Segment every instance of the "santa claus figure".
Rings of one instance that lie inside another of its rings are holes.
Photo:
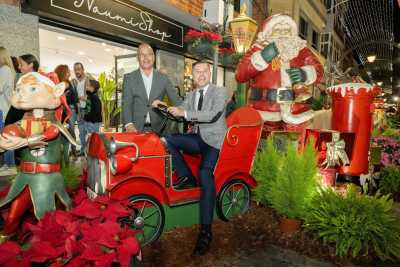
[[[299,37],[297,26],[293,19],[286,15],[277,14],[267,18],[263,23],[258,34],[256,41],[243,57],[237,67],[236,74],[237,81],[244,82],[251,80],[251,88],[249,100],[249,104],[259,111],[265,122],[266,130],[285,129],[290,129],[299,130],[304,128],[313,115],[309,105],[304,102],[311,97],[309,85],[317,84],[321,81],[323,74],[323,68],[319,61],[310,49],[306,47],[306,41]]]

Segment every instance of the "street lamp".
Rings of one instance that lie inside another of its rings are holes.
[[[257,24],[255,20],[247,16],[246,13],[247,8],[246,4],[242,4],[240,10],[240,14],[230,22],[230,28],[232,36],[232,40],[234,45],[235,50],[237,53],[244,54],[251,46],[256,35],[257,31]],[[246,84],[244,83],[240,84],[240,82],[237,87],[236,100],[237,98],[237,105],[240,106],[244,105],[246,102]]]
[[[235,51],[242,54],[246,52],[251,46],[257,31],[257,24],[255,20],[247,16],[246,13],[247,8],[246,4],[243,4],[240,9],[240,14],[230,22],[230,28],[232,35],[232,40],[234,44]]]

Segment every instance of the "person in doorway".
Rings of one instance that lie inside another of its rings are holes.
[[[4,128],[4,119],[10,108],[11,104],[11,97],[15,82],[15,74],[12,60],[9,53],[7,49],[3,47],[0,47],[0,128]],[[6,151],[3,155],[3,160],[2,165],[0,168],[0,175],[11,175],[16,174],[14,155],[14,151]]]
[[[75,132],[75,123],[77,119],[78,109],[78,96],[76,88],[74,87],[70,81],[70,70],[68,66],[69,65],[59,65],[55,68],[54,72],[58,75],[57,76],[60,82],[65,82],[66,86],[66,89],[64,90],[64,94],[66,98],[68,104],[71,110],[72,114],[69,120],[68,121],[69,131],[71,135],[74,139],[76,139]],[[73,155],[76,156],[76,148],[72,144],[71,149]],[[63,117],[62,122],[64,119]]]
[[[86,151],[86,142],[88,135],[95,132],[99,132],[102,121],[102,105],[97,93],[100,87],[99,81],[94,80],[90,80],[86,91],[87,97],[85,114],[83,118],[85,128],[84,134],[84,138],[85,142],[81,144],[82,146],[82,151]]]
[[[193,254],[196,255],[203,255],[208,251],[212,238],[211,226],[213,217],[215,202],[215,197],[214,170],[227,128],[225,120],[225,111],[227,99],[226,89],[218,87],[210,82],[211,73],[209,64],[205,61],[198,61],[193,66],[193,78],[196,89],[188,93],[182,105],[175,107],[169,107],[168,110],[171,114],[177,117],[183,117],[188,121],[194,123],[193,129],[193,133],[183,134],[175,134],[164,137],[168,148],[172,156],[172,162],[178,178],[178,182],[173,186],[179,190],[189,188],[197,185],[196,180],[183,158],[181,151],[193,154],[199,153],[202,156],[200,165],[199,176],[201,189],[200,208],[200,217],[201,229]],[[155,101],[154,106],[165,103],[159,101]]]
[[[22,74],[25,74],[31,72],[38,72],[39,68],[39,62],[35,56],[31,54],[25,54],[20,56],[19,56],[18,60],[19,64],[19,69]],[[15,107],[11,106],[7,114],[5,121],[5,125],[6,125],[12,124],[22,119],[24,115],[25,111],[16,109]]]
[[[85,143],[85,128],[83,118],[86,105],[87,96],[86,93],[89,83],[90,78],[85,72],[83,64],[79,62],[75,62],[74,67],[75,79],[72,79],[72,84],[76,89],[78,95],[79,105],[77,117],[79,133],[80,143],[83,144]],[[77,155],[82,156],[84,155],[84,151],[81,146],[80,153]]]
[[[181,103],[181,101],[176,90],[167,75],[161,73],[154,69],[154,61],[155,59],[154,52],[150,45],[146,43],[142,43],[138,48],[137,56],[139,63],[139,69],[125,75],[123,81],[122,112],[124,125],[127,132],[148,131],[153,131],[162,134],[163,120],[159,115],[152,110],[151,105],[155,100],[162,100],[166,95],[175,106]]]

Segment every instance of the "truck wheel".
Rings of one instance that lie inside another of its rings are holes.
[[[251,195],[249,188],[247,184],[241,180],[236,179],[230,181],[224,185],[218,196],[217,201],[217,213],[220,218],[225,221],[228,221],[235,217],[245,213],[249,209],[250,205],[250,201]]]
[[[131,207],[133,211],[131,216],[121,219],[121,222],[128,225],[132,228],[140,231],[137,235],[138,240],[142,247],[147,245],[157,240],[160,236],[162,234],[165,222],[165,215],[164,210],[161,204],[154,198],[148,195],[137,195],[129,198]]]

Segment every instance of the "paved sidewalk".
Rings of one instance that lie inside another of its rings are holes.
[[[285,249],[273,245],[269,245],[263,249],[260,249],[251,253],[245,251],[241,252],[237,252],[234,256],[227,259],[222,260],[218,262],[214,262],[212,266],[215,267],[284,267],[336,267],[333,264],[310,258],[291,250]],[[343,267],[356,267],[353,265],[347,265]],[[192,267],[199,267],[199,265],[192,265]]]

